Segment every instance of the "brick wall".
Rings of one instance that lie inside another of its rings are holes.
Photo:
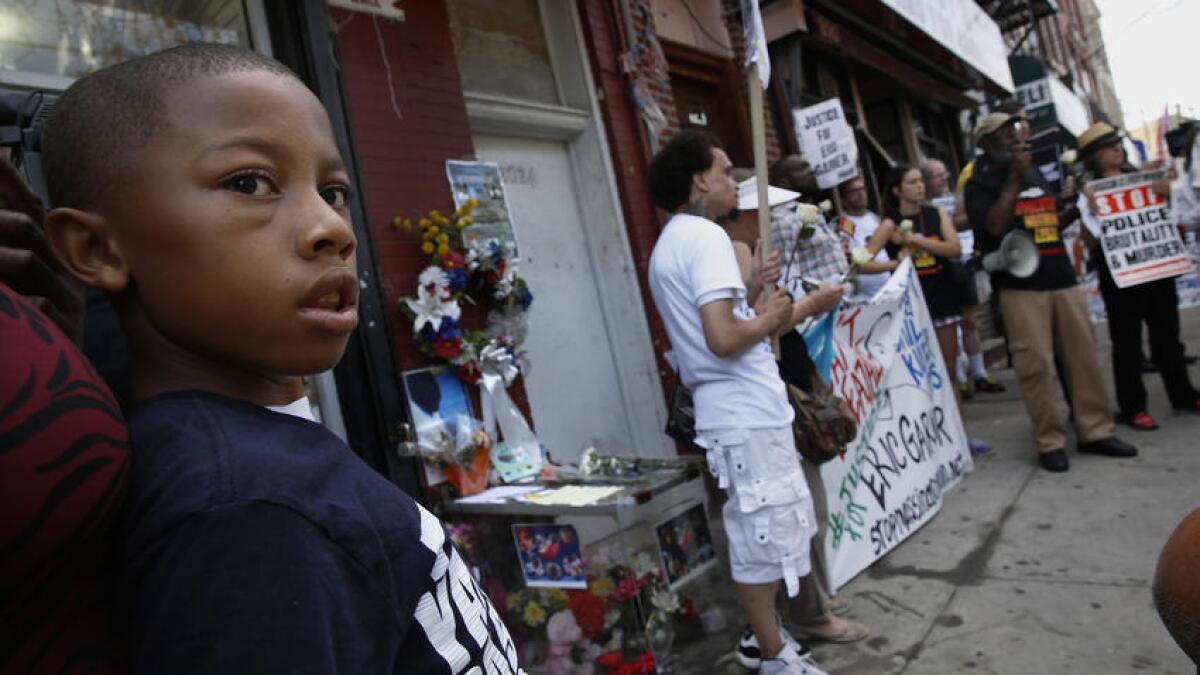
[[[420,271],[428,264],[428,257],[420,252],[418,237],[392,227],[394,216],[416,217],[434,208],[449,214],[454,208],[445,171],[446,159],[474,160],[475,154],[446,9],[443,2],[414,2],[405,4],[406,21],[377,20],[366,14],[330,8],[330,14],[337,27],[337,44],[349,119],[357,157],[368,222],[373,239],[398,367],[404,371],[430,365],[417,347],[408,318],[401,312],[398,298],[413,291]],[[528,415],[526,397],[519,381],[509,392]],[[393,109],[385,58],[390,68],[390,82],[400,114]]]

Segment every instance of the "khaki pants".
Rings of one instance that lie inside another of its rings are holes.
[[[1052,291],[1037,291],[1004,289],[999,292],[999,300],[1014,368],[1028,414],[1034,426],[1036,448],[1040,453],[1066,447],[1067,441],[1065,426],[1058,412],[1059,391],[1055,365],[1056,354],[1062,365],[1074,406],[1075,423],[1078,439],[1084,442],[1100,440],[1114,435],[1113,415],[1098,359],[1098,348],[1081,288],[1073,287]]]

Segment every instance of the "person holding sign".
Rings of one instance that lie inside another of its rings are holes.
[[[1125,252],[1144,248],[1149,235],[1177,242],[1175,258],[1184,252],[1173,223],[1137,227],[1129,224],[1132,219],[1116,215],[1133,211],[1140,205],[1162,202],[1164,206],[1152,213],[1170,213],[1163,197],[1155,194],[1147,185],[1097,197],[1092,181],[1078,200],[1084,226],[1080,234],[1099,263],[1099,285],[1108,317],[1108,325],[1112,346],[1112,363],[1120,421],[1138,430],[1148,431],[1158,429],[1158,423],[1147,411],[1147,393],[1142,380],[1142,323],[1148,326],[1152,357],[1162,376],[1169,399],[1176,410],[1200,412],[1200,400],[1189,379],[1182,346],[1179,340],[1180,324],[1175,276],[1162,277],[1121,288],[1114,278],[1111,259],[1126,260]],[[1110,125],[1099,121],[1078,138],[1079,156],[1094,179],[1106,179],[1137,172],[1129,163],[1119,135]],[[1123,245],[1128,238],[1137,242],[1132,246]]]
[[[1061,361],[1073,401],[1079,452],[1118,457],[1135,456],[1138,449],[1114,436],[1115,427],[1097,357],[1098,349],[1083,294],[1076,284],[1076,277],[1061,238],[1061,228],[1079,215],[1074,207],[1063,210],[1060,200],[1033,164],[1029,147],[1023,140],[1022,119],[1007,113],[992,113],[980,118],[973,136],[983,152],[964,191],[965,207],[982,254],[998,250],[1005,235],[1015,230],[1029,233],[1038,248],[1039,266],[1031,275],[1019,278],[1005,271],[992,272],[992,286],[996,290],[1013,363],[1026,408],[1034,426],[1035,442],[1040,466],[1052,472],[1068,471],[1066,428],[1056,410],[1057,392],[1055,357]]]
[[[824,675],[807,651],[786,634],[776,617],[776,595],[782,579],[790,597],[799,593],[800,578],[810,573],[810,541],[817,528],[812,496],[806,486],[791,428],[793,413],[768,338],[786,327],[798,308],[780,288],[768,294],[762,314],[751,308],[730,236],[716,221],[726,218],[737,205],[737,186],[731,177],[732,165],[713,135],[685,130],[674,136],[652,159],[647,174],[648,190],[655,204],[671,214],[651,253],[648,276],[651,293],[675,351],[682,383],[693,393],[697,444],[705,448],[708,465],[729,498],[723,510],[730,551],[731,570],[741,604],[748,617],[762,657],[761,674]],[[765,269],[762,278],[775,276]]]
[[[883,218],[879,227],[866,246],[871,256],[886,247],[893,270],[906,257],[911,256],[934,327],[948,378],[954,373],[957,356],[957,332],[963,309],[962,294],[951,262],[961,256],[961,248],[953,221],[946,211],[926,203],[925,183],[920,169],[914,165],[900,164],[892,169],[883,187]],[[976,439],[967,438],[971,451],[977,455],[992,451],[990,445]],[[958,387],[952,386],[955,400],[961,411],[961,393]]]

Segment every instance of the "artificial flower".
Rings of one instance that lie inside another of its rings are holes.
[[[420,274],[418,278],[418,283],[420,287],[432,290],[435,287],[441,289],[448,287],[449,281],[447,274],[441,267],[430,265],[425,268]]]
[[[472,197],[470,197],[466,202],[469,207],[474,208],[478,205],[476,198]]]
[[[457,269],[465,269],[466,265],[464,255],[460,252],[451,250],[442,255],[441,263],[443,268],[448,270]]]
[[[821,201],[818,205],[821,210],[825,212],[831,212],[833,208],[832,204],[830,200],[826,199],[826,200]]]
[[[796,207],[796,213],[802,224],[809,225],[816,224],[820,219],[820,211],[818,207],[814,205],[802,203],[798,203]]]
[[[436,250],[439,255],[443,254],[449,251],[449,247],[448,244],[442,243],[437,246]]]
[[[651,590],[650,595],[651,604],[656,608],[664,612],[672,613],[680,611],[681,607],[678,595],[665,586],[657,583]]]
[[[469,361],[460,365],[457,372],[459,379],[467,384],[475,384],[481,379],[482,373],[476,361]]]
[[[660,570],[660,566],[653,556],[644,551],[634,554],[632,568],[637,577],[653,576],[657,576]]]
[[[538,626],[545,622],[547,615],[546,611],[540,605],[531,600],[526,606],[523,613],[523,619],[526,624],[531,627]]]
[[[434,344],[434,351],[435,355],[442,359],[449,360],[454,359],[463,353],[463,344],[461,339],[455,338],[443,338],[437,340]]]
[[[421,251],[426,254],[433,254],[435,250],[435,247],[433,243],[429,241],[425,241],[421,246]]]
[[[579,626],[583,631],[585,636],[594,640],[605,630],[605,609],[603,600],[590,592],[579,591],[571,593],[566,606],[573,614]]]
[[[424,286],[418,289],[418,299],[408,298],[405,301],[408,308],[414,315],[414,331],[421,331],[424,326],[428,325],[437,329],[441,324],[443,318],[450,318],[457,321],[461,314],[461,308],[457,302],[444,302],[441,297],[427,291]]]
[[[589,591],[601,598],[607,598],[612,592],[614,588],[614,582],[607,576],[600,576],[589,583]]]
[[[860,246],[853,249],[851,253],[851,264],[855,267],[859,267],[873,259],[868,249]]]

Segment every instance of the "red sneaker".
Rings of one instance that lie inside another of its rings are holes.
[[[1155,419],[1146,412],[1142,411],[1134,414],[1126,419],[1125,423],[1137,430],[1144,431],[1151,431],[1160,428]]]

